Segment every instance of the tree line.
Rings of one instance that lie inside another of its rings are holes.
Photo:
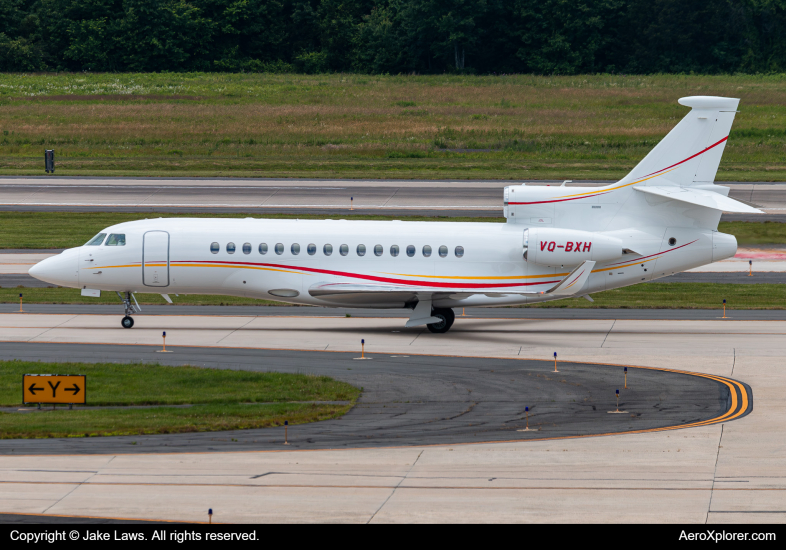
[[[500,73],[572,74],[583,73],[769,73],[786,71],[786,0],[0,0],[0,71],[171,71],[288,72],[436,73],[451,72],[485,74]]]

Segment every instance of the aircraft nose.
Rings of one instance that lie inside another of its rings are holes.
[[[78,254],[71,253],[71,251],[64,251],[63,253],[43,260],[34,265],[28,270],[28,274],[37,279],[45,282],[60,286],[78,288]]]

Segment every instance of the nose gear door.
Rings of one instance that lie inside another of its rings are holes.
[[[143,256],[142,260],[143,274],[143,284],[146,286],[161,287],[165,287],[169,285],[169,247],[170,237],[168,232],[164,231],[147,231],[143,237]]]

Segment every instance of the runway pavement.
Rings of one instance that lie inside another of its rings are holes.
[[[162,330],[167,330],[168,361],[185,360],[193,347],[213,348],[202,352],[204,361],[251,363],[265,349],[278,348],[276,366],[305,351],[357,355],[359,339],[364,337],[370,361],[353,361],[347,375],[383,380],[389,368],[415,391],[431,392],[420,369],[446,368],[448,375],[462,377],[455,390],[444,380],[438,395],[471,396],[479,387],[493,403],[496,394],[513,395],[517,385],[489,365],[548,360],[555,350],[564,363],[596,363],[600,379],[607,364],[648,366],[730,377],[750,385],[756,402],[749,415],[730,422],[673,431],[583,438],[497,443],[430,445],[336,450],[287,450],[239,452],[34,455],[0,457],[0,512],[85,515],[151,519],[201,520],[207,507],[214,508],[214,521],[299,521],[384,522],[421,521],[612,522],[786,522],[785,440],[786,378],[780,364],[786,345],[784,321],[703,320],[699,321],[516,319],[458,318],[451,333],[436,336],[421,329],[404,329],[396,318],[198,316],[139,316],[135,329],[125,330],[116,325],[117,316],[0,314],[1,337],[4,351],[36,355],[67,345],[69,357],[130,359],[127,346],[157,346]],[[455,366],[444,355],[474,358],[487,367]],[[497,404],[479,417],[495,423],[510,404]],[[561,374],[569,386],[574,381],[568,369]],[[592,395],[597,402],[614,396]]]
[[[242,212],[265,214],[284,212],[327,215],[362,214],[449,216],[501,216],[503,207],[502,188],[523,182],[504,180],[466,181],[364,180],[276,180],[145,178],[32,178],[0,177],[0,208],[8,210],[55,211],[157,211],[202,213],[207,212]],[[782,216],[786,211],[786,184],[761,182],[749,183],[729,182],[730,196],[760,205],[771,215]],[[568,185],[599,186],[610,182],[575,182]],[[536,181],[526,185],[551,185],[555,182]]]

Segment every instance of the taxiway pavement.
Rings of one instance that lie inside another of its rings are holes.
[[[144,519],[204,520],[207,507],[214,508],[214,521],[385,522],[419,521],[608,522],[786,522],[786,424],[786,378],[781,365],[786,345],[785,321],[704,320],[700,321],[517,319],[458,319],[451,333],[436,336],[421,329],[404,329],[400,318],[139,316],[134,330],[115,328],[118,316],[1,314],[2,341],[18,342],[67,344],[81,354],[89,343],[126,350],[126,345],[157,346],[162,330],[167,330],[167,347],[175,351],[166,360],[176,360],[177,351],[192,346],[226,348],[240,355],[271,347],[301,351],[358,352],[359,338],[365,338],[367,353],[376,359],[352,362],[369,374],[384,373],[380,355],[444,355],[505,360],[547,360],[555,350],[563,362],[649,366],[731,377],[749,384],[756,398],[751,414],[731,422],[676,431],[538,441],[304,451],[290,450],[235,452],[0,456],[0,512],[109,516]],[[481,373],[466,379],[473,382],[491,374]]]
[[[751,388],[731,386],[726,381],[666,371],[630,368],[629,378],[637,383],[625,391],[621,367],[564,362],[554,374],[551,362],[519,359],[469,358],[452,356],[375,354],[370,363],[358,363],[356,353],[247,349],[240,353],[235,349],[179,347],[176,355],[161,356],[153,346],[109,346],[57,344],[0,343],[0,351],[6,359],[58,361],[66,355],[70,361],[108,361],[149,362],[265,372],[269,371],[327,375],[364,389],[359,401],[348,414],[339,419],[289,427],[288,443],[291,450],[394,447],[573,437],[624,432],[649,431],[679,426],[709,423],[724,417],[740,418],[754,407]],[[222,432],[89,438],[42,439],[23,442],[0,440],[0,455],[29,454],[105,454],[273,450],[284,449],[283,427]],[[49,415],[52,411],[29,406],[2,410],[7,413]],[[622,387],[621,413],[616,415],[615,390]],[[524,407],[529,407],[529,431],[518,432],[528,426]],[[732,390],[737,408],[732,411]]]

